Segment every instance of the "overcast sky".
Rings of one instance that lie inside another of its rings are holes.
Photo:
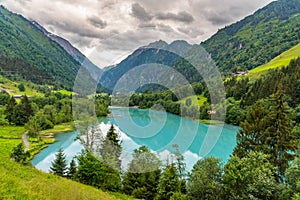
[[[0,0],[0,3],[10,10],[21,14],[27,18],[35,20],[51,32],[63,37],[68,40],[92,60],[96,64],[101,67],[116,63],[138,47],[160,39],[170,42],[174,40],[182,39],[186,40],[190,43],[199,43],[208,38],[219,29],[225,26],[242,19],[271,2],[273,0]]]

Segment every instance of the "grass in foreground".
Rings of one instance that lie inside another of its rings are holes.
[[[122,199],[134,199],[121,194],[110,194],[82,184],[63,178],[42,172],[30,166],[24,166],[14,162],[9,159],[10,153],[15,146],[21,142],[21,134],[23,134],[24,128],[22,127],[0,127],[0,199],[31,199],[29,200],[38,199],[48,200],[77,199],[92,199],[99,200]]]

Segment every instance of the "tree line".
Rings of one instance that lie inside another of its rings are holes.
[[[300,198],[300,172],[300,135],[298,131],[293,131],[293,124],[289,114],[290,110],[284,99],[283,89],[279,87],[277,92],[270,97],[258,102],[248,109],[245,119],[241,124],[241,129],[237,135],[237,145],[227,162],[223,163],[220,159],[211,157],[200,159],[193,167],[191,172],[186,172],[184,158],[178,150],[178,146],[175,145],[170,160],[163,162],[145,146],[135,149],[125,172],[120,171],[120,163],[121,141],[117,139],[118,135],[112,126],[103,141],[99,151],[91,147],[96,145],[86,144],[89,148],[77,157],[76,168],[72,161],[69,168],[76,172],[69,178],[104,190],[124,193],[142,199],[193,199],[197,200],[206,199],[295,199]],[[57,174],[56,165],[61,162],[59,152],[56,159],[53,163],[52,172]],[[65,167],[65,171],[62,176],[69,176]]]

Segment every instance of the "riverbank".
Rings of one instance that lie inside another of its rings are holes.
[[[29,147],[28,152],[30,153],[30,157],[29,160],[32,160],[34,157],[36,155],[42,151],[44,149],[48,147],[48,145],[52,144],[56,142],[55,135],[55,134],[60,133],[65,133],[70,132],[75,130],[75,127],[73,122],[68,122],[70,123],[65,123],[57,125],[54,126],[54,128],[41,131],[40,136],[39,138],[28,138],[29,143]]]

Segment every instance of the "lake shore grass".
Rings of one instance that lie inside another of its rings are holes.
[[[75,127],[73,122],[68,122],[70,123],[65,123],[57,125],[56,125],[51,129],[49,129],[41,131],[40,136],[39,138],[29,138],[29,150],[30,156],[29,160],[32,160],[36,154],[40,153],[43,149],[48,147],[49,144],[52,144],[56,142],[55,135],[55,134],[59,133],[63,133],[70,132],[75,130]]]
[[[224,121],[214,120],[202,120],[199,119],[195,121],[197,121],[197,122],[208,125],[216,125],[225,124],[225,122]]]
[[[56,125],[51,129],[49,129],[41,131],[41,135],[44,136],[49,136],[53,135],[52,136],[56,134],[57,133],[61,133],[70,132],[76,130],[74,122],[67,122],[69,123],[65,123],[57,125]]]
[[[34,199],[46,199],[51,200],[72,199],[76,200],[83,199],[100,200],[135,199],[133,198],[122,194],[105,192],[89,186],[64,178],[42,172],[29,165],[27,166],[22,165],[10,160],[10,154],[15,146],[22,142],[21,136],[25,133],[25,127],[4,126],[0,126],[0,199],[6,199],[10,200],[17,199],[29,200]],[[66,126],[59,125],[58,127],[54,128],[57,131],[50,131],[58,133],[63,130],[72,130],[66,128]],[[46,141],[51,142],[53,138],[44,138]]]

